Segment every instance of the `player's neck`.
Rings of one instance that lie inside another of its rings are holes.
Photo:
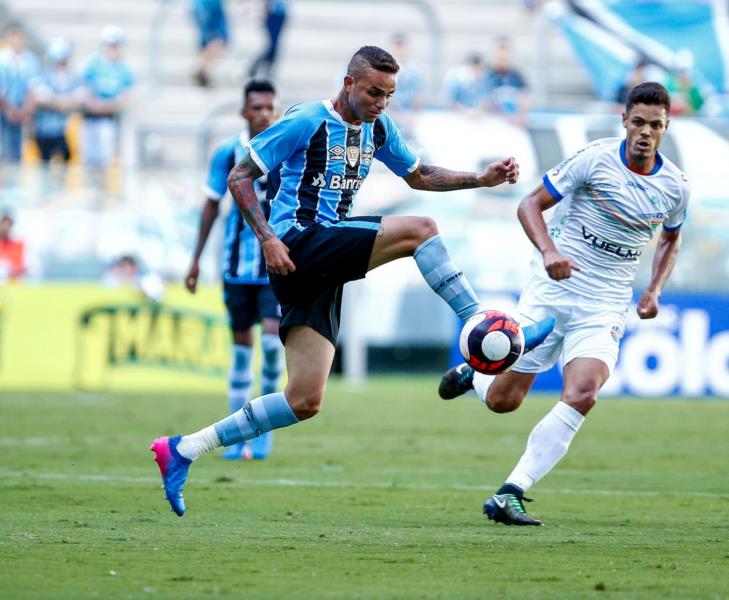
[[[626,146],[625,151],[625,161],[628,168],[631,171],[641,175],[649,175],[655,166],[656,164],[656,155],[654,154],[650,157],[642,161],[635,161],[631,156]]]
[[[341,116],[344,121],[353,125],[361,125],[363,121],[356,118],[347,97],[346,91],[343,88],[332,102],[334,110]]]

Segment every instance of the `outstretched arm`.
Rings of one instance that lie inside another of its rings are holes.
[[[642,319],[650,319],[655,317],[659,310],[659,298],[662,290],[676,262],[681,243],[680,230],[668,231],[664,229],[658,240],[652,267],[652,276],[649,285],[642,294],[637,307],[638,316]]]
[[[543,216],[543,212],[557,203],[544,185],[540,184],[537,188],[522,200],[518,208],[517,215],[522,226],[529,239],[542,255],[545,269],[551,279],[558,280],[570,277],[573,269],[579,270],[578,266],[568,258],[560,254],[548,232]]]
[[[453,171],[442,167],[421,164],[411,173],[404,177],[409,186],[414,189],[439,192],[482,187],[493,187],[505,182],[516,183],[519,175],[519,166],[513,157],[490,163],[482,173]]]
[[[228,186],[239,209],[259,241],[263,251],[268,270],[275,274],[286,275],[295,270],[295,266],[288,256],[288,249],[278,238],[270,227],[261,207],[252,183],[263,174],[261,170],[249,154],[231,170],[227,180]]]

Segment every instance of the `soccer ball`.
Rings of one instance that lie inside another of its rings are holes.
[[[523,332],[517,321],[505,313],[493,310],[478,312],[467,320],[460,335],[459,345],[462,356],[469,366],[479,372],[494,375],[508,371],[522,355],[525,343]]]

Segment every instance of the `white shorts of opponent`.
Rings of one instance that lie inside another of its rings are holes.
[[[541,345],[519,359],[513,368],[514,372],[539,373],[549,370],[559,360],[561,368],[576,358],[594,358],[603,361],[613,373],[618,357],[619,343],[624,333],[629,304],[602,301],[598,298],[585,296],[566,289],[557,282],[533,276],[523,290],[517,308],[521,324],[528,324],[549,316],[556,318],[557,322],[553,331]]]

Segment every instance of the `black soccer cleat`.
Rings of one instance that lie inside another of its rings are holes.
[[[523,501],[531,502],[531,499],[524,497],[520,498],[514,494],[507,493],[503,494],[494,494],[484,503],[483,510],[490,520],[508,525],[527,526],[543,526],[542,522],[529,516],[526,512],[523,505]]]
[[[441,380],[438,391],[440,397],[445,400],[450,400],[465,393],[473,388],[474,369],[469,366],[465,363],[462,363],[448,370],[444,375]]]

